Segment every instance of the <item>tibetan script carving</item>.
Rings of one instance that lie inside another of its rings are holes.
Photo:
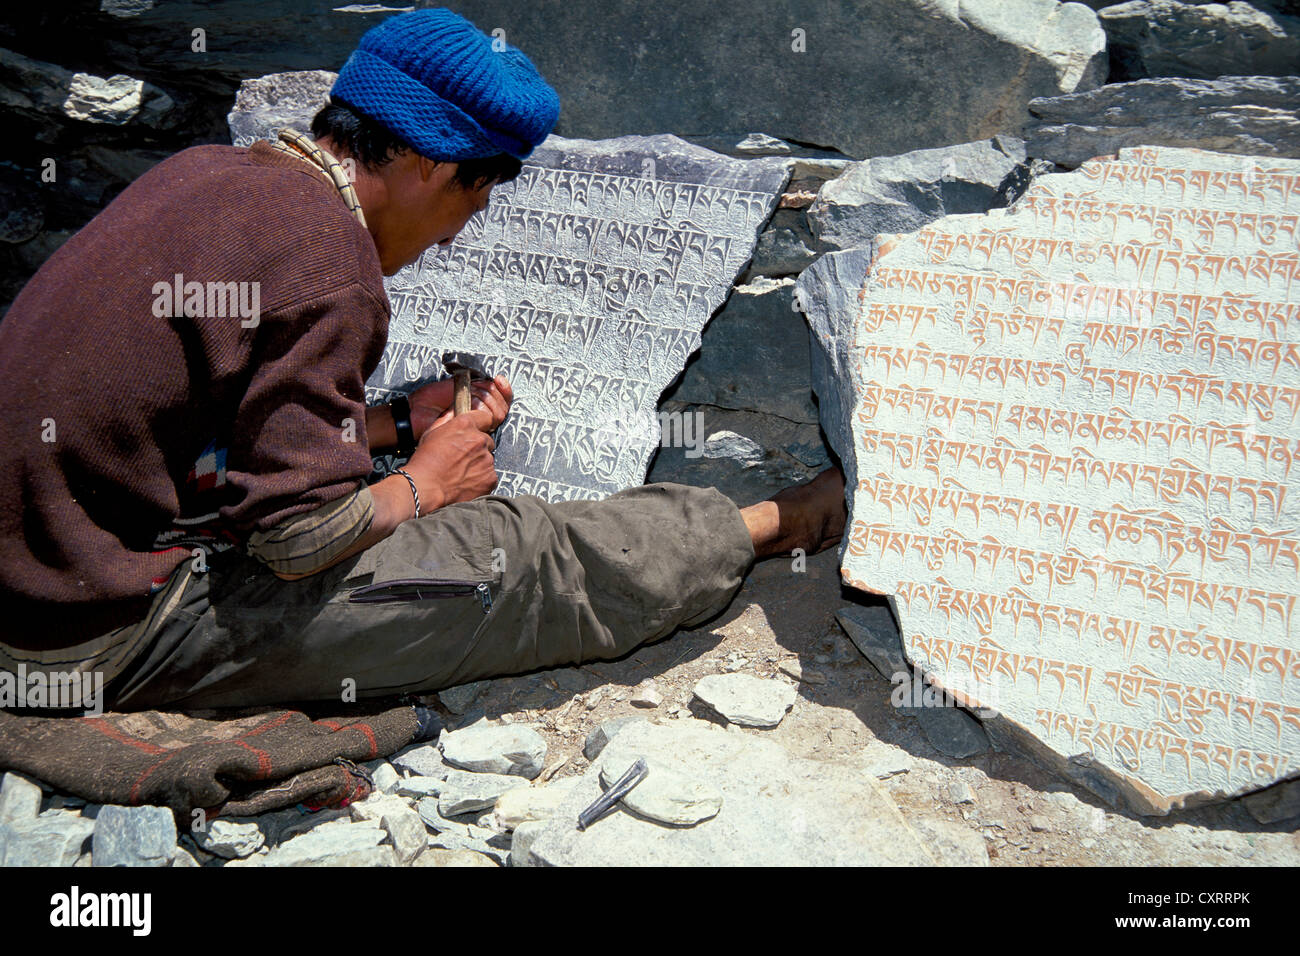
[[[879,237],[875,246],[829,256],[804,275],[797,292],[823,349],[814,357],[825,426],[850,473],[852,520],[841,561],[847,583],[895,598],[905,650],[919,669],[1042,741],[1072,776],[1112,799],[1149,813],[1250,791],[1300,773],[1300,327],[1300,162],[1144,146],[1087,162],[1075,173],[1039,177],[1013,209],[944,219],[912,235]]]
[[[393,309],[388,348],[367,389],[371,403],[443,375],[440,356],[445,349],[474,352],[492,373],[506,375],[516,398],[497,436],[498,495],[535,494],[548,499],[598,498],[644,481],[646,466],[660,439],[657,400],[700,344],[702,327],[721,303],[746,261],[789,176],[788,164],[779,160],[734,161],[667,135],[592,142],[551,137],[529,160],[517,180],[495,187],[488,210],[474,218],[449,248],[434,248],[387,283]]]

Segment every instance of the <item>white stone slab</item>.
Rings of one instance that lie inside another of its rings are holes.
[[[1300,772],[1300,653],[1296,609],[1300,572],[1300,162],[1144,146],[1087,162],[1077,172],[1040,177],[1013,209],[945,218],[911,235],[878,237],[875,246],[827,256],[803,275],[798,292],[814,332],[814,376],[828,433],[846,463],[853,517],[842,552],[844,580],[862,589],[895,596],[908,658],[973,707],[995,707],[1038,756],[1115,803],[1151,814],[1250,791]]]

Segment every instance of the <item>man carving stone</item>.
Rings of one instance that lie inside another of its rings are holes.
[[[451,380],[424,386],[404,404],[365,408],[362,388],[384,349],[390,312],[382,281],[434,245],[447,245],[554,127],[559,100],[523,54],[493,41],[449,10],[423,10],[391,18],[365,35],[311,129],[246,149],[205,145],[181,152],[148,172],[55,254],[19,296],[0,328],[0,667],[102,672],[112,708],[235,706],[430,691],[480,678],[621,655],[643,642],[706,619],[727,605],[753,559],[801,548],[810,553],[839,541],[845,519],[843,478],[837,469],[743,510],[712,489],[660,483],[629,489],[600,502],[547,503],[535,497],[497,498],[491,433],[507,417],[513,393],[504,378],[475,384],[471,411],[453,417]],[[372,454],[396,449],[410,453],[404,471],[367,486]],[[252,319],[207,306],[214,284],[238,302],[259,304]]]

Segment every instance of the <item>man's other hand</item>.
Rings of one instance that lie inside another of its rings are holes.
[[[417,439],[422,438],[426,431],[433,427],[443,425],[453,417],[452,408],[454,401],[454,379],[447,378],[421,387],[410,394],[409,399],[411,407],[412,427]],[[504,376],[498,375],[494,379],[471,382],[471,410],[486,408],[492,411],[494,423],[487,431],[493,431],[504,421],[513,398],[513,392]]]

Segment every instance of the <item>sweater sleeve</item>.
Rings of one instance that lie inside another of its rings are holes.
[[[223,518],[239,535],[268,531],[289,518],[353,493],[372,468],[365,426],[364,377],[381,352],[387,327],[387,305],[360,283],[353,282],[294,307],[261,317],[250,355],[250,379],[236,413],[227,459],[228,504],[220,510]]]

